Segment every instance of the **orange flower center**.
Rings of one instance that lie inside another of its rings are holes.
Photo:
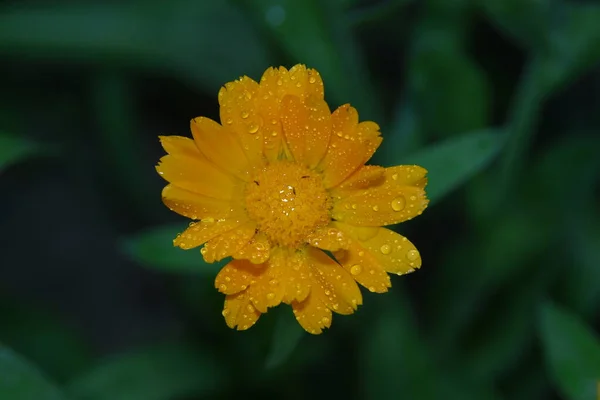
[[[296,248],[306,241],[307,237],[317,229],[328,224],[330,220],[331,199],[323,185],[321,177],[305,167],[290,161],[279,161],[262,168],[247,185],[245,193],[246,207],[248,214],[257,224],[259,230],[267,235],[272,242],[278,245]]]

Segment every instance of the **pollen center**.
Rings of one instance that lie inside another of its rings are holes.
[[[321,177],[305,167],[290,161],[280,161],[269,165],[260,170],[246,186],[246,208],[249,215],[257,224],[259,231],[264,232],[272,242],[278,245],[296,248],[307,240],[308,236],[317,229],[328,224],[330,220],[331,199],[323,186]]]

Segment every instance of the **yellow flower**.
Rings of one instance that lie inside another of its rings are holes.
[[[216,276],[215,287],[226,296],[223,313],[228,327],[247,330],[270,308],[283,302],[290,305],[298,322],[308,333],[317,334],[330,326],[333,312],[351,315],[363,301],[357,282],[372,292],[385,293],[391,285],[388,272],[400,275],[412,272],[421,265],[421,257],[414,245],[404,237],[381,226],[399,223],[421,214],[428,204],[424,188],[427,182],[426,170],[414,165],[385,168],[366,164],[382,141],[378,125],[371,121],[359,122],[357,111],[347,103],[331,113],[324,99],[323,83],[318,72],[297,64],[289,70],[269,68],[258,83],[247,77],[226,84],[218,94],[221,124],[202,116],[191,120],[192,139],[176,136],[163,136],[160,141],[168,154],[161,159],[156,171],[169,182],[162,192],[163,202],[172,210],[195,221],[173,241],[181,249],[191,249],[202,245],[201,254],[208,263],[229,257],[233,259]]]

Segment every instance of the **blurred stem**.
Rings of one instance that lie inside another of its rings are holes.
[[[133,102],[133,96],[127,81],[123,75],[115,71],[103,71],[96,75],[92,82],[93,102],[100,133],[99,137],[109,169],[105,174],[111,178],[121,193],[125,194],[133,203],[132,212],[137,212],[139,216],[153,219],[155,212],[148,199],[152,197],[149,182],[149,176],[153,171],[151,167],[143,168],[143,162],[140,156],[141,143],[136,139],[133,118],[134,107]]]
[[[545,88],[543,84],[543,71],[541,58],[534,56],[527,66],[519,86],[509,114],[506,130],[507,136],[503,155],[500,161],[500,180],[498,201],[500,206],[510,197],[510,193],[518,177],[519,172],[523,170],[526,155],[537,124],[545,93]]]

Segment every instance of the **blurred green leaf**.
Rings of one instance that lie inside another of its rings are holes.
[[[34,366],[7,347],[0,344],[0,398],[8,400],[60,400],[65,398],[54,384],[47,380],[45,376]]]
[[[32,156],[42,151],[39,145],[24,138],[19,138],[15,136],[0,133],[0,172],[7,167],[12,164]]]
[[[553,0],[478,0],[482,8],[490,19],[513,38],[526,47],[541,46],[545,44],[547,32],[549,28],[549,17]]]
[[[301,327],[295,319],[292,312],[286,307],[282,310],[280,308],[277,321],[275,325],[271,347],[266,359],[266,368],[270,369],[278,367],[286,361],[296,348],[305,335],[305,331]]]
[[[600,380],[600,341],[590,328],[585,325],[578,317],[567,310],[547,302],[542,309],[540,324],[540,333],[543,345],[547,367],[552,375],[555,384],[563,395],[570,400],[587,400],[595,398]]]
[[[194,273],[214,277],[226,262],[227,260],[210,264],[206,263],[203,258],[198,249],[184,250],[180,248],[173,246],[173,241],[177,235],[185,230],[185,227],[181,225],[170,225],[153,228],[123,241],[123,246],[126,252],[135,260],[145,266],[166,272],[181,272]]]
[[[489,164],[498,153],[503,143],[504,137],[499,131],[489,130],[484,130],[471,133],[430,146],[412,155],[408,155],[402,160],[402,164],[417,164],[427,169],[429,179],[427,189],[428,196],[432,203],[438,201],[461,185]]]
[[[194,348],[181,343],[156,346],[112,357],[99,364],[89,371],[85,372],[69,384],[68,388],[73,397],[89,400],[173,400],[192,395],[196,396],[207,395],[223,384],[224,374],[206,354],[202,354]]]
[[[7,345],[18,351],[25,357],[35,361],[38,366],[49,373],[52,378],[62,382],[88,363],[91,357],[89,350],[84,339],[56,316],[39,310],[21,306],[13,299],[3,299],[0,303],[0,336]]]
[[[163,69],[212,91],[217,90],[219,86],[242,75],[259,76],[271,62],[265,46],[247,19],[241,12],[226,1],[210,1],[177,0],[168,2],[75,2],[48,4],[36,7],[31,4],[26,7],[5,7],[0,14],[0,56],[17,54],[36,58],[102,63]]]
[[[369,325],[369,332],[362,350],[362,358],[360,364],[363,368],[360,372],[364,383],[365,397],[378,399],[397,398],[428,400],[448,399],[477,400],[497,399],[497,394],[484,382],[476,382],[460,374],[462,370],[457,360],[453,360],[453,365],[445,369],[438,365],[430,350],[430,346],[422,340],[419,331],[409,310],[409,300],[405,297],[400,302],[397,298],[373,299],[379,304],[378,308],[382,311],[375,322]]]
[[[490,84],[480,67],[472,61],[461,47],[460,40],[460,27],[449,26],[441,29],[437,18],[432,21],[422,24],[416,34],[418,39],[414,45],[410,68],[410,81],[415,93],[415,104],[424,129],[428,135],[447,137],[484,128],[489,125],[490,103]]]
[[[244,1],[274,38],[292,58],[294,62],[300,62],[318,70],[323,77],[327,98],[332,99],[329,106],[351,103],[358,109],[362,119],[381,120],[382,109],[371,85],[365,62],[354,39],[354,33],[342,7],[334,2],[313,0],[267,0],[249,1]]]

